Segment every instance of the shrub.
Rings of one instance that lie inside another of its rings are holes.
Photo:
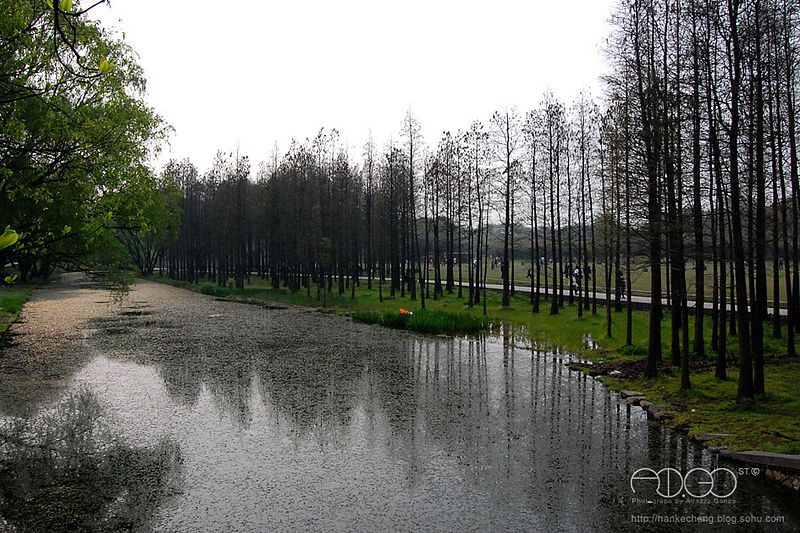
[[[621,348],[620,352],[625,355],[638,356],[646,356],[648,352],[647,351],[647,347],[642,345],[637,344],[635,345],[627,345]]]
[[[230,295],[231,289],[224,287],[217,286],[216,284],[209,282],[205,282],[199,285],[199,291],[204,294],[214,296],[221,297]]]

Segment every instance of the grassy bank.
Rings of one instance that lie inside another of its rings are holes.
[[[767,394],[754,404],[740,404],[735,401],[738,372],[736,366],[737,338],[728,336],[729,372],[727,381],[718,381],[714,375],[713,359],[716,355],[710,347],[711,321],[705,320],[706,358],[692,360],[692,389],[685,394],[679,391],[679,369],[664,365],[655,381],[640,378],[648,340],[649,312],[633,311],[633,345],[625,346],[625,313],[612,312],[612,337],[607,337],[605,311],[601,302],[595,315],[585,309],[583,318],[578,318],[576,305],[565,305],[556,316],[550,314],[549,302],[543,301],[540,313],[532,314],[528,295],[513,297],[510,307],[503,309],[499,292],[488,292],[487,317],[483,317],[481,306],[469,307],[455,293],[436,300],[426,299],[426,309],[422,312],[420,299],[413,301],[398,294],[393,298],[386,289],[381,302],[376,284],[368,291],[365,283],[356,290],[356,299],[351,299],[349,290],[342,295],[332,292],[319,299],[315,289],[293,293],[283,289],[273,289],[257,277],[244,289],[218,287],[210,283],[194,285],[156,277],[152,279],[219,297],[257,302],[279,302],[350,315],[357,320],[432,333],[454,333],[490,329],[500,322],[529,338],[540,348],[558,347],[595,361],[598,367],[624,370],[618,378],[607,375],[600,377],[612,390],[631,389],[642,392],[654,403],[665,406],[675,417],[668,423],[694,434],[713,433],[732,435],[711,441],[735,450],[750,449],[800,454],[800,360],[786,358],[785,339],[772,339],[770,327],[766,328],[765,349]],[[666,318],[662,323],[663,354],[666,362],[670,357],[670,323]],[[400,307],[415,313],[410,316],[400,314]],[[693,321],[690,321],[690,339],[693,339]]]
[[[683,395],[679,390],[679,370],[675,369],[674,376],[663,375],[654,380],[601,378],[603,382],[615,390],[628,389],[643,392],[651,402],[666,406],[676,417],[668,423],[693,435],[710,434],[720,434],[731,435],[713,439],[710,443],[727,447],[735,451],[746,450],[757,450],[796,454],[800,454],[800,388],[797,384],[800,379],[800,361],[774,359],[767,364],[765,370],[765,382],[767,394],[753,403],[739,403],[735,401],[737,389],[738,368],[729,368],[727,381],[716,380],[713,369],[694,372],[691,377],[693,387]]]
[[[406,329],[423,333],[476,333],[488,329],[493,325],[493,321],[487,317],[479,317],[465,313],[450,313],[439,311],[420,310],[412,313],[402,313],[398,311],[390,310],[382,313],[373,311],[353,311],[351,317],[355,320],[360,322],[376,324],[398,329]]]
[[[25,286],[14,286],[12,287],[0,287],[0,333],[5,332],[8,328],[17,318],[24,304],[27,300],[30,294],[30,288]]]

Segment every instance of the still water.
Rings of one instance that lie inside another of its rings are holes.
[[[353,323],[346,318],[291,310],[264,310],[151,283],[139,283],[121,305],[109,305],[103,292],[65,281],[38,292],[0,357],[0,531],[96,530],[219,531],[310,530],[337,531],[453,530],[588,531],[689,530],[798,531],[798,497],[754,476],[718,476],[714,492],[732,495],[721,503],[712,495],[698,502],[684,494],[655,503],[655,484],[631,490],[630,477],[636,469],[673,467],[684,474],[693,467],[738,469],[738,465],[718,463],[713,455],[657,424],[591,378],[567,367],[571,355],[537,348],[514,330],[480,339],[421,336]],[[640,516],[654,521],[654,515],[712,517],[724,523],[642,525]],[[724,521],[781,516],[783,524],[750,523],[733,528]]]

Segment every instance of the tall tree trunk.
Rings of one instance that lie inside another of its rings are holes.
[[[747,304],[745,264],[740,202],[741,198],[738,153],[740,118],[739,104],[741,80],[741,54],[738,29],[740,5],[739,0],[727,0],[728,14],[731,36],[732,60],[730,80],[731,86],[731,114],[729,151],[731,184],[730,183],[731,199],[732,236],[735,272],[736,298],[739,305],[737,312],[739,335],[739,376],[737,400],[754,399],[753,374],[750,331]]]
[[[692,142],[693,200],[694,204],[693,208],[695,276],[695,308],[694,339],[693,352],[698,359],[705,359],[704,328],[705,281],[705,267],[701,178],[701,125],[699,49],[697,31],[697,20],[698,14],[695,10],[692,15],[693,74],[692,99],[693,123]]]
[[[755,0],[755,15],[756,33],[754,37],[756,41],[756,57],[757,65],[755,94],[756,122],[755,130],[756,143],[755,150],[756,166],[755,171],[756,191],[755,251],[756,282],[755,289],[755,305],[752,311],[752,349],[754,360],[753,389],[755,394],[761,395],[765,394],[764,364],[764,350],[763,327],[767,316],[766,247],[766,190],[765,166],[763,80],[761,49],[761,0]]]

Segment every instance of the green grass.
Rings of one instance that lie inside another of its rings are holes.
[[[5,332],[8,328],[17,318],[21,310],[23,305],[29,297],[30,291],[29,287],[12,286],[14,287],[0,287],[0,333]]]
[[[632,323],[633,345],[625,346],[625,312],[612,312],[612,336],[607,336],[604,302],[598,302],[596,316],[586,309],[582,318],[577,317],[577,305],[567,305],[551,316],[549,301],[542,300],[539,313],[532,313],[528,294],[513,296],[510,307],[502,308],[500,292],[488,291],[486,317],[481,306],[468,307],[456,294],[426,300],[426,309],[422,310],[421,301],[390,294],[384,286],[382,302],[376,281],[372,290],[366,289],[366,281],[356,291],[356,298],[351,300],[349,288],[340,296],[335,289],[326,295],[325,302],[317,298],[316,287],[294,293],[284,289],[273,289],[263,280],[254,277],[244,290],[218,286],[207,282],[196,285],[159,278],[151,278],[176,286],[194,289],[214,296],[252,302],[279,302],[352,316],[354,320],[429,333],[462,333],[490,329],[499,323],[529,338],[541,348],[557,347],[599,362],[621,364],[644,361],[647,353],[649,312],[634,310]],[[603,382],[616,391],[625,388],[642,391],[652,401],[667,408],[676,417],[669,423],[679,428],[689,428],[692,433],[729,433],[735,436],[714,442],[736,450],[751,449],[800,454],[800,361],[786,358],[786,340],[771,338],[771,327],[765,327],[766,395],[753,404],[736,403],[737,368],[730,366],[728,381],[719,381],[714,377],[713,363],[715,355],[710,346],[711,320],[705,319],[706,359],[692,361],[692,389],[683,394],[679,389],[679,370],[666,365],[657,379],[648,381],[643,379],[624,380],[603,376]],[[662,325],[662,345],[664,361],[668,363],[670,351],[670,322],[666,313]],[[728,335],[727,342],[729,359],[735,359],[738,352],[738,338]],[[400,307],[413,311],[411,316],[401,315]],[[694,320],[690,320],[689,339],[693,339]]]
[[[468,333],[473,334],[489,328],[494,322],[486,317],[478,317],[465,313],[450,313],[441,311],[421,310],[410,315],[395,311],[386,311],[382,313],[371,311],[352,311],[352,320],[399,329],[405,329],[425,333],[440,333],[449,334]]]
[[[729,368],[727,381],[716,380],[713,370],[691,373],[692,388],[684,393],[679,390],[679,376],[677,371],[674,376],[662,375],[654,380],[614,380],[605,376],[602,380],[614,390],[627,389],[636,390],[645,394],[650,401],[667,407],[676,416],[669,424],[681,429],[687,429],[693,435],[708,433],[730,434],[734,436],[715,439],[712,444],[726,446],[733,450],[759,450],[793,454],[800,454],[800,390],[797,385],[800,380],[800,361],[767,364],[765,371],[765,383],[767,394],[753,403],[748,402],[740,403],[735,402],[739,369]]]

